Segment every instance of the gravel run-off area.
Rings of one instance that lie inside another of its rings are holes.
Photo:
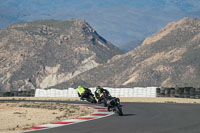
[[[31,127],[39,125],[51,123],[74,118],[90,114],[95,111],[94,110],[90,108],[81,106],[63,103],[50,103],[30,102],[0,102],[0,124],[1,122],[0,129],[0,133],[21,133],[19,132],[30,130],[30,126]]]

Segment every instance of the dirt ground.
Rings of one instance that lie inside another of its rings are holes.
[[[90,108],[78,106],[79,105],[73,105],[61,103],[51,103],[21,102],[14,102],[16,103],[10,102],[0,102],[0,124],[1,122],[0,129],[0,133],[19,133],[23,131],[30,130],[30,127],[36,126],[38,125],[51,123],[74,118],[81,116],[87,115],[92,113],[94,110]]]
[[[196,104],[194,103],[200,104],[200,99],[195,99],[179,98],[171,98],[163,97],[149,98],[135,97],[136,98],[128,97],[124,98],[126,97],[122,98],[120,98],[121,102],[138,102],[153,103],[191,103]]]

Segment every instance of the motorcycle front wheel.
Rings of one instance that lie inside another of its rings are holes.
[[[114,106],[114,110],[116,111],[113,111],[119,115],[119,116],[123,116],[123,114],[122,109],[118,106]]]

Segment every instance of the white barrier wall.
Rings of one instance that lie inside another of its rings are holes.
[[[158,87],[145,87],[147,88],[142,87],[126,88],[114,88],[104,87],[104,89],[107,89],[113,97],[156,97],[156,88]],[[62,90],[56,89],[50,89],[46,90],[42,89],[36,89],[35,96],[36,97],[78,97],[77,91],[78,90],[73,88],[69,88],[67,89]],[[96,88],[90,88],[90,89],[94,95]]]

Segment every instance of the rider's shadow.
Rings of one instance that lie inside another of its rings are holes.
[[[137,114],[123,114],[123,116],[135,116]]]

